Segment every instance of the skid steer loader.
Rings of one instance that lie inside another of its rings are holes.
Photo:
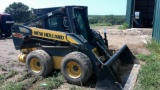
[[[88,20],[87,7],[83,6],[66,6],[64,7],[60,7],[53,11],[37,18],[22,25],[14,24],[12,27],[12,34],[13,40],[16,50],[20,50],[21,54],[19,54],[18,59],[21,62],[26,64],[28,71],[35,75],[41,76],[45,76],[49,74],[53,69],[59,69],[62,73],[65,78],[68,82],[73,84],[80,85],[86,82],[90,77],[93,73],[97,77],[96,90],[120,90],[132,88],[138,73],[139,65],[136,59],[127,46],[125,45],[117,52],[113,56],[109,55],[108,50],[108,42],[105,33],[105,39],[103,39],[99,32],[90,29]]]

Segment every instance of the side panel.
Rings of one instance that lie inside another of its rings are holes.
[[[69,34],[64,32],[60,32],[51,30],[36,28],[32,28],[26,27],[22,25],[13,25],[12,28],[12,34],[13,40],[15,47],[17,50],[21,48],[24,48],[26,44],[30,44],[28,45],[32,46],[31,44],[41,43],[39,42],[42,41],[46,41],[54,43],[52,42],[58,42],[69,43],[77,45],[82,44],[80,39],[82,39],[74,34],[70,34],[69,32]],[[37,42],[34,42],[33,43],[33,39],[36,41],[37,39]],[[46,43],[42,43],[42,45],[44,44]],[[32,41],[32,42],[30,42],[28,41]],[[30,48],[32,48],[31,46]]]
[[[43,48],[43,50],[45,50],[51,57],[52,55],[53,63],[53,68],[56,69],[61,69],[61,62],[64,57],[68,54],[72,52],[77,51],[75,48],[71,48],[71,47],[66,48],[60,47],[62,48]]]
[[[55,40],[64,42],[68,42],[68,41],[74,44],[78,44],[78,42],[69,36],[66,36],[66,33],[62,32],[48,30],[44,29],[36,28],[31,28],[32,32],[32,36],[43,38]]]
[[[56,69],[61,69],[61,65],[62,59],[65,57],[59,56],[52,56],[53,64],[53,68]]]
[[[155,40],[160,41],[160,19],[159,21],[160,15],[160,0],[156,0],[155,5],[154,19],[154,25],[153,29],[152,36]]]
[[[13,25],[11,29],[12,33],[13,42],[16,50],[20,49],[22,46],[24,42],[24,38],[27,38],[30,34],[31,36],[32,31],[27,27],[20,25]]]

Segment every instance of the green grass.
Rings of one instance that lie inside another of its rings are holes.
[[[17,72],[12,70],[10,71],[9,72],[5,77],[4,79],[7,79],[13,77],[16,73],[17,75]]]
[[[16,73],[15,71],[10,71],[9,73],[5,74],[1,74],[0,77],[0,84],[1,84],[0,86],[0,90],[26,90],[32,86],[32,84],[33,84],[39,80],[41,80],[44,78],[40,77],[31,77],[29,73],[21,73],[23,74],[22,78],[19,79],[18,82],[14,82],[14,81],[9,82],[4,85],[3,84],[6,79],[13,77]],[[59,74],[55,74],[51,77],[46,78],[46,83],[45,81],[46,85],[45,86],[41,85],[42,86],[40,87],[38,87],[34,90],[41,90],[41,88],[42,87],[44,90],[50,90],[58,88],[62,83],[63,85],[64,79],[62,75],[62,74],[58,73]],[[24,79],[29,78],[27,77],[31,78],[27,81],[23,82]]]
[[[97,23],[95,24],[89,24],[92,26],[114,26],[110,23]]]
[[[64,79],[62,75],[63,74],[58,73],[59,74],[52,76],[54,77],[50,77],[46,78],[46,82],[44,83],[47,84],[42,87],[46,89],[46,90],[50,90],[58,88],[62,83],[63,85]]]
[[[129,25],[125,23],[117,28],[120,30],[124,30],[130,27],[129,26]]]
[[[76,86],[73,86],[68,89],[70,90],[84,90],[80,87]]]
[[[11,82],[7,84],[8,85],[4,87],[3,90],[23,90],[23,85],[20,83],[15,83]]]
[[[138,81],[135,87],[135,90],[160,90],[160,43],[157,42],[153,40],[154,41],[150,41],[152,42],[146,45],[146,46],[151,52],[151,54],[149,55],[145,55],[141,54],[137,55],[137,58],[140,60],[144,61],[146,63],[143,65],[142,66],[138,76]]]
[[[12,70],[10,71],[8,72],[10,73],[5,74],[1,74],[0,77],[0,86],[4,83],[6,79],[13,77],[17,72]]]
[[[5,75],[4,74],[0,74],[0,87],[1,85],[4,81]]]

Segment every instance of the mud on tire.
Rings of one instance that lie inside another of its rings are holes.
[[[61,66],[61,71],[63,75],[68,82],[72,84],[81,85],[87,81],[90,77],[92,74],[92,70],[93,70],[91,61],[90,60],[84,53],[79,52],[75,51],[77,52],[68,53],[70,54],[66,55],[62,61]]]
[[[37,76],[46,76],[47,75],[52,71],[53,67],[53,63],[51,58],[48,53],[47,53],[43,50],[35,50],[31,52],[27,55],[26,62],[27,67],[28,71]]]

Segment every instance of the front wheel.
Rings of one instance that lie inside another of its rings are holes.
[[[51,58],[48,54],[49,53],[47,53],[43,50],[36,50],[31,52],[27,55],[26,62],[26,63],[28,71],[37,76],[45,76],[51,72],[53,67],[52,59]]]
[[[74,52],[70,53],[64,57],[63,61],[62,59],[61,67],[61,71],[63,75],[68,82],[73,84],[80,85],[86,82],[90,77],[92,73],[93,68],[92,67],[91,61],[90,60],[84,53],[78,52]]]

